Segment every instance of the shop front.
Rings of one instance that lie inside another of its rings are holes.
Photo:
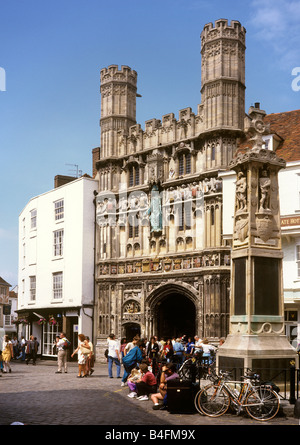
[[[63,331],[72,344],[68,351],[68,360],[72,361],[77,359],[71,358],[71,353],[77,346],[78,327],[80,315],[80,308],[63,308],[57,309],[35,308],[34,310],[18,311],[18,318],[16,322],[18,329],[18,339],[20,340],[22,335],[27,341],[32,334],[36,338],[39,344],[38,352],[38,356],[43,359],[57,359],[56,342],[56,338]]]

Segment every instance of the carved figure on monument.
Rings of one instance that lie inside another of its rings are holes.
[[[247,183],[246,178],[243,172],[241,170],[238,174],[237,178],[236,187],[237,208],[237,212],[247,211],[247,202],[246,197]]]
[[[269,206],[270,198],[270,193],[271,181],[269,177],[268,178],[268,173],[266,169],[262,170],[262,175],[259,180],[260,190],[261,195],[259,212],[262,213],[267,212],[265,211],[270,212]]]
[[[235,224],[235,233],[240,242],[244,242],[248,234],[248,216],[245,217],[245,215],[238,215]]]
[[[151,232],[161,232],[162,228],[162,214],[161,197],[157,185],[154,185],[151,192],[151,200],[150,207],[148,211],[148,212],[150,216]]]
[[[122,212],[126,212],[127,210],[128,203],[125,197],[124,196],[122,197],[121,198],[119,202],[119,211]]]

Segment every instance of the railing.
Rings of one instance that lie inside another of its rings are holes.
[[[261,381],[270,384],[276,385],[279,389],[278,393],[281,399],[289,401],[290,404],[295,404],[295,403],[299,396],[300,391],[299,387],[300,379],[300,370],[295,367],[292,363],[289,368],[282,369],[276,368],[256,368],[251,370],[260,375]],[[222,368],[222,371],[228,371],[232,376],[232,380],[240,380],[241,375],[244,375],[244,368]]]

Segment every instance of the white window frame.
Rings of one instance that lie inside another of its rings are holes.
[[[60,229],[53,232],[53,253],[54,257],[60,256],[59,257],[63,256],[63,252],[64,236],[64,229]]]
[[[32,302],[36,301],[36,276],[30,276],[30,301]]]
[[[57,272],[52,274],[52,292],[53,300],[57,301],[58,300],[62,300],[63,296],[63,272]]]
[[[58,324],[54,325],[50,325],[48,322],[45,327],[43,329],[43,338],[42,351],[42,355],[47,356],[54,356],[55,354],[53,349],[56,336],[59,334],[59,328]]]
[[[60,221],[64,219],[64,199],[60,199],[60,200],[54,202],[54,213],[55,221]]]
[[[31,222],[31,229],[36,229],[37,225],[37,209],[34,209],[30,211],[30,212],[31,218],[30,216]]]

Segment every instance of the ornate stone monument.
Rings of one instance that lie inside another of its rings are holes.
[[[237,173],[233,239],[230,313],[230,332],[224,344],[219,349],[217,361],[219,369],[230,367],[255,369],[264,368],[288,368],[291,360],[296,360],[297,354],[288,341],[284,331],[284,307],[282,273],[282,263],[283,253],[281,247],[280,214],[279,204],[278,171],[285,166],[285,161],[277,156],[275,152],[262,148],[264,143],[262,136],[267,130],[263,120],[266,113],[257,106],[250,108],[249,113],[251,121],[248,131],[253,147],[244,153],[240,153],[230,164],[230,168]]]

